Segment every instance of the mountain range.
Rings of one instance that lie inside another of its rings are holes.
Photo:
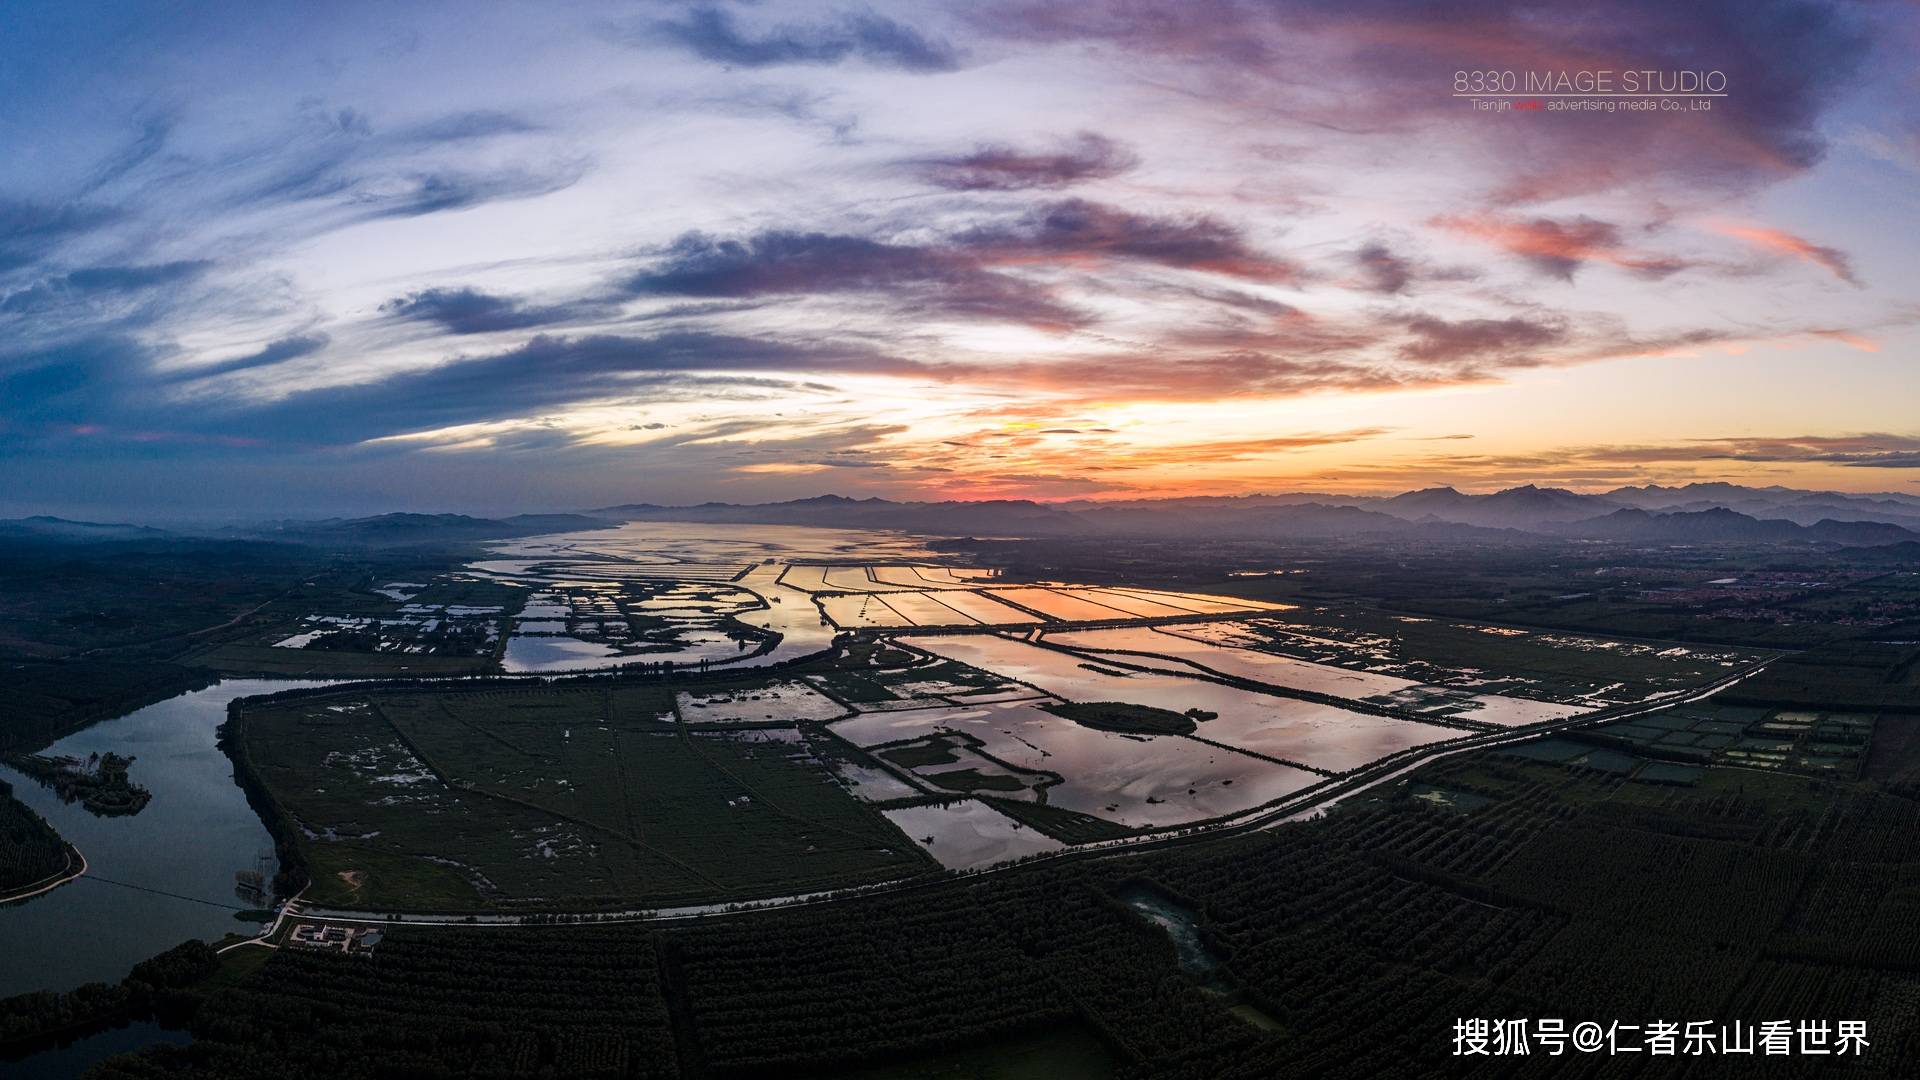
[[[1464,493],[1450,487],[1427,488],[1385,497],[1312,493],[1044,503],[1023,500],[911,502],[826,496],[769,504],[706,503],[695,506],[619,505],[588,511],[592,516],[625,520],[671,520],[880,528],[972,536],[1101,536],[1244,538],[1335,538],[1358,535],[1470,540],[1523,540],[1530,536],[1642,543],[1815,543],[1843,546],[1873,546],[1920,540],[1920,497],[1898,494],[1864,495],[1718,484],[1628,487],[1596,494],[1526,485],[1487,494]]]
[[[1438,486],[1387,496],[1297,493],[1041,503],[1027,500],[913,502],[831,495],[765,504],[706,503],[690,506],[625,504],[576,513],[527,514],[495,519],[457,514],[392,513],[360,518],[292,519],[221,529],[218,537],[366,547],[485,540],[605,528],[624,521],[647,520],[891,529],[950,536],[997,537],[1128,537],[1170,539],[1338,539],[1356,537],[1519,543],[1560,540],[1657,544],[1809,544],[1861,548],[1920,544],[1920,496],[1892,492],[1871,495],[1708,483],[1671,487],[1651,485],[1590,494],[1529,484],[1481,495]],[[142,526],[37,517],[0,521],[0,539],[55,541],[161,539],[175,534]]]

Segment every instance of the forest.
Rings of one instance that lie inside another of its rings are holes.
[[[68,850],[66,845],[49,825],[33,810],[13,797],[11,785],[0,779],[0,894],[49,878],[67,868]]]

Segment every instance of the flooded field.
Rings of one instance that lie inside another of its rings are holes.
[[[1268,684],[1504,726],[1516,726],[1563,718],[1586,710],[1583,706],[1473,692],[1471,688],[1437,686],[1377,673],[1315,663],[1232,644],[1217,644],[1207,638],[1234,640],[1231,625],[1201,624],[1164,627],[1120,628],[1046,633],[1047,642],[1091,652],[1110,652],[1132,664],[1143,660],[1141,653],[1177,662],[1173,665],[1146,663],[1174,672],[1183,664],[1191,671],[1212,672]]]
[[[1330,774],[1344,773],[1401,750],[1461,736],[1458,730],[1351,711],[1332,706],[1257,693],[1202,680],[1168,674],[1095,669],[1073,655],[1002,637],[970,634],[963,637],[907,639],[909,644],[1023,681],[1062,698],[1078,701],[1122,701],[1182,712],[1194,708],[1217,715],[1200,723],[1197,736]]]
[[[823,721],[846,715],[847,708],[803,682],[781,682],[748,690],[727,690],[707,692],[680,692],[676,698],[676,708],[682,721],[688,723],[747,723]]]
[[[938,627],[977,624],[1000,627],[1045,624],[1113,623],[1137,619],[1189,619],[1208,614],[1254,615],[1283,609],[1287,606],[1229,599],[1201,599],[1188,594],[1130,591],[1057,585],[1011,586],[976,580],[931,585],[920,576],[933,577],[939,571],[963,573],[945,568],[906,566],[828,567],[789,566],[781,582],[810,593],[833,624],[848,629],[907,626]]]
[[[576,671],[631,663],[752,668],[818,652],[830,645],[834,627],[813,600],[812,591],[827,589],[822,565],[794,565],[794,561],[850,557],[931,558],[918,539],[890,533],[784,526],[721,526],[674,523],[634,523],[614,529],[522,539],[498,546],[495,558],[476,563],[471,569],[491,579],[536,590],[527,600],[544,620],[564,615],[571,620],[564,633],[551,641],[522,644],[535,638],[522,627],[507,644],[502,663],[512,672]],[[886,589],[849,560],[841,577],[865,589]],[[900,616],[857,625],[911,625]],[[555,646],[554,641],[574,641],[597,647]],[[876,620],[892,610],[875,605]],[[761,632],[756,640],[735,628]]]
[[[287,674],[315,671],[348,643],[364,654],[400,654],[365,676],[591,673],[636,666],[685,679],[522,679],[354,689],[249,709],[243,737],[313,876],[304,898],[323,907],[509,919],[522,912],[639,910],[787,901],[842,888],[884,887],[1066,851],[1320,813],[1335,794],[1467,739],[1684,692],[1750,659],[1732,650],[1613,641],[1390,614],[1302,608],[1183,591],[1007,580],[983,568],[949,565],[920,537],[856,530],[651,523],[508,542],[464,569],[368,581],[329,610],[295,610],[244,647],[288,661]],[[242,679],[154,705],[59,742],[52,753],[125,753],[155,801],[134,817],[97,818],[9,772],[15,791],[86,854],[90,876],[0,911],[0,994],[112,980],[181,939],[248,931],[236,914],[267,899],[234,890],[250,871],[273,875],[272,842],[213,739],[232,698],[312,684]],[[1665,755],[1825,774],[1857,770],[1864,718],[1787,710],[1742,720],[1704,711],[1683,729],[1638,716],[1605,731]],[[1172,938],[1190,977],[1216,988],[1195,916],[1169,897],[1120,897]],[[1592,770],[1624,755],[1568,743]],[[1276,1022],[1236,1001],[1234,1014],[1266,1028]],[[1687,783],[1689,766],[1666,762],[1665,782]]]
[[[1353,609],[1320,609],[1293,614],[1167,627],[1170,632],[1211,644],[1231,646],[1471,693],[1483,703],[1473,719],[1505,726],[1529,722],[1538,709],[1489,700],[1490,696],[1569,706],[1576,711],[1647,701],[1718,677],[1759,657],[1754,652],[1722,648],[1626,641]]]
[[[975,869],[1064,848],[1064,844],[1015,821],[975,799],[883,811],[886,817],[949,870]]]
[[[1061,781],[1046,788],[1046,803],[1133,828],[1164,828],[1244,812],[1321,782],[1322,776],[1188,738],[1165,736],[1150,738],[1091,729],[1049,712],[1029,701],[957,708],[926,709],[860,716],[831,726],[833,734],[869,748],[949,731],[973,737],[987,755],[1022,769],[1056,774]]]

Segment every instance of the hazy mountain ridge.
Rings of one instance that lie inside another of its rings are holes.
[[[308,520],[289,519],[224,530],[224,534],[307,543],[341,543],[383,546],[398,544],[498,539],[613,527],[616,521],[579,514],[526,514],[496,519],[457,514],[391,513],[367,517]]]
[[[78,521],[43,515],[24,518],[0,520],[0,538],[29,539],[46,539],[72,541],[99,541],[141,539],[156,539],[172,535],[166,530],[136,524]]]
[[[1868,495],[1714,483],[1667,487],[1652,485],[1586,493],[1529,484],[1481,495],[1441,486],[1382,496],[1310,492],[1045,503],[1022,499],[918,502],[830,495],[760,505],[711,502],[690,506],[626,503],[577,513],[525,514],[496,518],[450,513],[391,513],[356,518],[286,519],[217,530],[220,537],[371,546],[485,540],[598,529],[636,520],[869,528],[976,537],[1137,537],[1210,539],[1386,537],[1485,542],[1532,543],[1567,539],[1640,543],[1811,543],[1865,547],[1920,541],[1920,497],[1891,492]],[[136,525],[73,521],[45,516],[0,521],[0,539],[90,540],[159,539],[182,534]]]
[[[1860,496],[1779,488],[1752,489],[1729,485],[1692,485],[1687,488],[1624,488],[1597,494],[1525,485],[1480,496],[1441,486],[1384,497],[1289,494],[1042,503],[1023,500],[976,502],[901,502],[833,496],[757,505],[710,503],[686,508],[639,504],[600,508],[590,513],[618,518],[887,528],[950,534],[1049,536],[1092,535],[1211,538],[1384,536],[1526,542],[1535,537],[1651,543],[1821,543],[1848,546],[1884,545],[1920,538],[1920,513],[1908,513],[1904,496]],[[1742,510],[1718,504],[1709,494],[1740,503]]]

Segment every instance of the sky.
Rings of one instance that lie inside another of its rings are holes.
[[[1389,492],[1444,483],[1479,492],[1528,482],[1581,489],[1714,480],[1845,490],[1920,492],[1920,64],[1920,5],[1806,0],[1463,0],[989,0],[885,3],[43,4],[13,0],[0,18],[0,513],[143,519],[445,510],[485,513],[848,494],[906,499],[1072,499],[1294,491]],[[1497,79],[1604,73],[1609,94],[1712,72],[1719,98],[1530,97],[1542,109],[1485,109],[1458,89]]]

